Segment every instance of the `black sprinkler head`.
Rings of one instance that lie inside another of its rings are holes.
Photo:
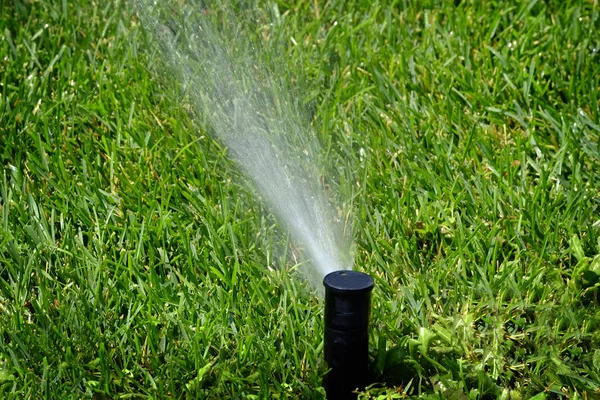
[[[373,279],[367,274],[355,271],[334,271],[326,276],[323,281],[326,293],[325,305],[324,350],[326,363],[329,370],[324,378],[324,385],[328,400],[356,399],[357,395],[353,393],[357,388],[364,388],[368,383],[368,334],[370,307],[370,298],[374,283]]]

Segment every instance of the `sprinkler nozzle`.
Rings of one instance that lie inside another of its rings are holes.
[[[368,346],[369,338],[368,334],[370,307],[370,298],[374,283],[373,279],[367,274],[355,271],[334,271],[324,277],[323,283],[325,287],[325,312],[324,345],[325,360],[329,370],[324,377],[324,385],[328,400],[357,399],[353,392],[358,388],[362,388],[368,384]]]

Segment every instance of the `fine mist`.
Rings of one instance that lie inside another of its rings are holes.
[[[197,123],[225,146],[268,205],[291,233],[296,242],[302,249],[312,268],[302,267],[300,270],[310,282],[319,284],[324,275],[332,271],[352,268],[348,242],[341,233],[340,224],[324,192],[319,178],[318,159],[323,154],[307,120],[303,117],[290,92],[289,80],[275,56],[271,56],[259,40],[243,29],[238,16],[218,5],[214,9],[188,5],[139,0],[136,4],[142,24],[153,47],[166,66],[168,76],[185,91]]]

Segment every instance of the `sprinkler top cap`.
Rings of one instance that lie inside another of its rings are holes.
[[[322,280],[327,292],[339,294],[369,292],[373,289],[374,283],[373,278],[367,274],[361,272],[349,270],[343,270],[330,273]]]

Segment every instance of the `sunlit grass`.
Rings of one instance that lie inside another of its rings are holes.
[[[599,306],[600,256],[600,106],[600,8],[593,1],[505,2],[381,2],[337,1],[266,2],[254,10],[261,37],[270,40],[268,47],[285,53],[291,75],[326,152],[326,186],[342,210],[350,210],[357,268],[374,275],[372,353],[375,386],[364,397],[409,395],[436,398],[594,398],[600,396]],[[195,125],[163,75],[130,8],[119,2],[0,2],[0,398],[322,398],[322,303],[293,275],[298,253],[269,214],[242,181],[226,150]]]

